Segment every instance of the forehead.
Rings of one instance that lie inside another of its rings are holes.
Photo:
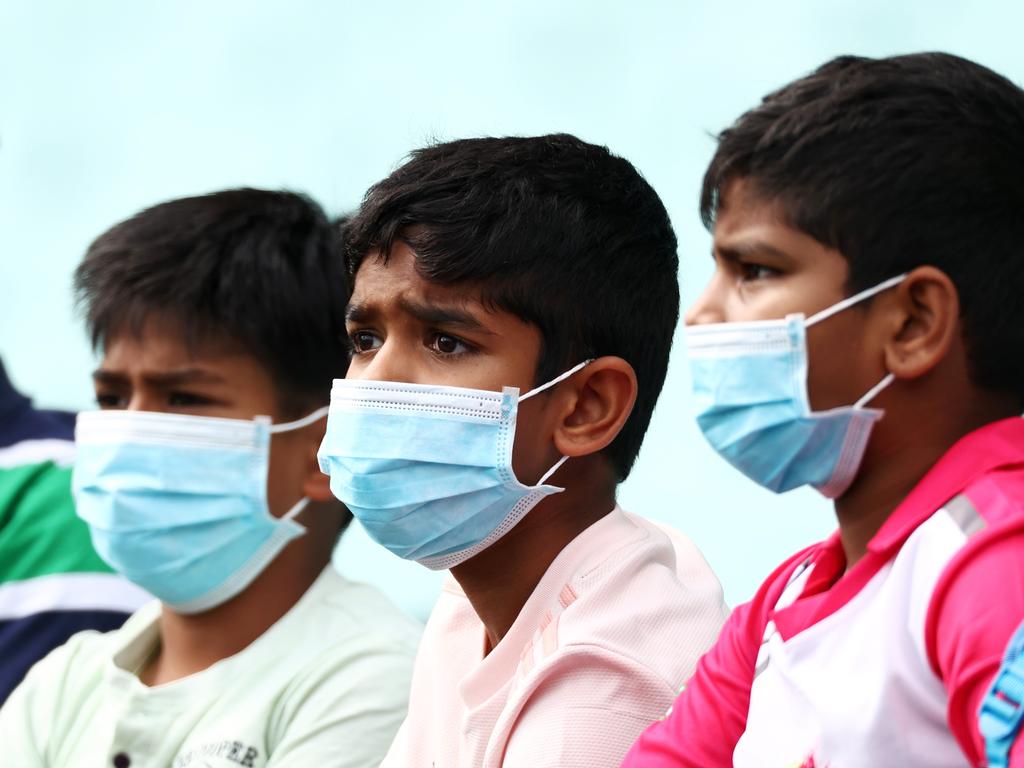
[[[412,300],[419,304],[430,305],[440,305],[481,306],[479,292],[464,284],[452,285],[442,285],[427,280],[417,271],[415,254],[405,242],[396,241],[386,260],[372,251],[362,262],[355,277],[350,304],[354,306],[373,306],[379,308]]]
[[[777,200],[766,200],[756,189],[752,181],[746,178],[740,177],[726,182],[721,189],[718,208],[715,217],[714,235],[716,242],[720,240],[728,241],[747,234],[752,230],[788,230],[797,233],[788,223],[781,203]]]
[[[771,256],[782,261],[772,266],[783,266],[822,269],[845,279],[848,271],[846,260],[839,251],[824,244],[805,232],[790,224],[779,199],[766,199],[747,178],[737,178],[723,186],[720,205],[716,215],[714,233],[714,250],[719,256],[736,259]]]
[[[530,366],[535,366],[542,340],[541,331],[537,325],[484,299],[483,292],[472,284],[441,285],[430,281],[419,274],[414,253],[406,243],[394,246],[386,262],[372,252],[361,265],[355,279],[352,296],[345,313],[348,326],[365,324],[388,326],[400,337],[403,330],[419,335],[425,327],[459,335],[478,345],[478,349],[517,360],[520,353],[530,356]]]
[[[128,370],[137,368],[158,369],[178,368],[184,364],[214,366],[230,365],[234,367],[262,368],[256,360],[237,342],[222,334],[210,333],[188,334],[178,319],[153,314],[137,324],[122,323],[112,329],[106,338],[103,347],[103,367],[115,367]]]

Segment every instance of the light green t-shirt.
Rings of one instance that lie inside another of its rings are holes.
[[[344,579],[328,566],[297,604],[272,627],[243,651],[189,677],[152,688],[144,686],[134,673],[157,647],[159,602],[145,606],[120,629],[110,633],[82,632],[37,664],[0,711],[0,763],[9,768],[257,768],[371,768],[379,764],[405,714],[412,666],[420,629],[374,588]]]

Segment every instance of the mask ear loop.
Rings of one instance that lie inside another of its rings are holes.
[[[306,416],[294,421],[269,425],[269,433],[274,434],[301,429],[311,424],[328,415],[329,411],[329,406],[323,406],[312,413]]]
[[[328,415],[329,406],[323,406],[310,414],[297,420],[272,425],[268,428],[270,433],[274,434],[301,429]],[[293,520],[311,503],[308,497],[303,496],[283,515],[278,519],[288,521]]]
[[[868,298],[898,285],[906,278],[908,273],[903,273],[840,301],[833,305],[813,315],[805,321],[805,327],[809,327],[826,319]]]
[[[549,478],[556,473],[559,468],[568,460],[568,456],[563,455],[548,471],[544,473],[537,483],[537,486],[544,485]]]
[[[300,514],[307,507],[310,502],[308,497],[303,496],[283,515],[278,519],[285,520],[292,520]]]
[[[862,409],[882,391],[892,384],[895,379],[895,375],[890,372],[884,378],[851,406],[855,409]]]
[[[817,313],[805,321],[805,327],[809,327],[826,319],[850,307],[875,295],[898,285],[904,281],[908,273],[904,273],[888,279],[874,286],[845,299]],[[895,376],[890,372],[883,379],[860,398],[852,407],[856,409],[862,409],[882,391],[894,382]]]
[[[557,377],[546,383],[531,390],[518,398],[520,402],[558,384],[571,376],[593,361],[593,357],[583,361]],[[556,473],[559,468],[568,460],[569,456],[563,455],[548,471],[543,474],[536,484],[538,486],[544,485],[549,478]]]
[[[593,361],[593,357],[583,361],[567,371],[546,383],[534,388],[523,395],[519,396],[519,403],[535,395],[560,383],[580,370]]]

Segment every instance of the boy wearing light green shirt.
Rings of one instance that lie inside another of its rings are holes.
[[[317,206],[299,194],[233,190],[163,203],[112,228],[93,243],[76,274],[76,290],[93,342],[104,354],[94,379],[99,410],[79,415],[73,484],[78,514],[88,523],[96,551],[113,569],[158,598],[112,634],[81,633],[36,665],[0,711],[0,738],[6,766],[182,768],[186,766],[377,766],[403,717],[418,629],[373,588],[348,582],[330,568],[331,551],[351,516],[333,497],[316,461],[332,379],[344,375],[347,357],[341,315],[347,296],[336,233]]]
[[[3,766],[158,767],[376,766],[403,716],[415,634],[408,621],[387,606],[376,589],[346,580],[327,567],[292,609],[245,649],[185,678],[150,688],[137,675],[159,643],[160,605],[154,602],[134,615],[121,630],[105,634],[84,631],[38,664],[4,709],[0,725]]]

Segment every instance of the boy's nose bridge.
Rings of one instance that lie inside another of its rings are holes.
[[[685,311],[684,320],[686,325],[695,325],[720,322],[725,318],[721,308],[722,299],[720,287],[720,277],[717,269],[709,281],[704,287],[698,297]]]
[[[416,383],[416,379],[413,356],[394,342],[389,343],[387,338],[377,350],[368,364],[360,372],[358,378],[385,381],[392,381],[404,383]]]
[[[127,403],[124,409],[131,411],[158,412],[165,410],[164,404],[155,393],[151,392],[145,384],[135,384],[128,394]]]

